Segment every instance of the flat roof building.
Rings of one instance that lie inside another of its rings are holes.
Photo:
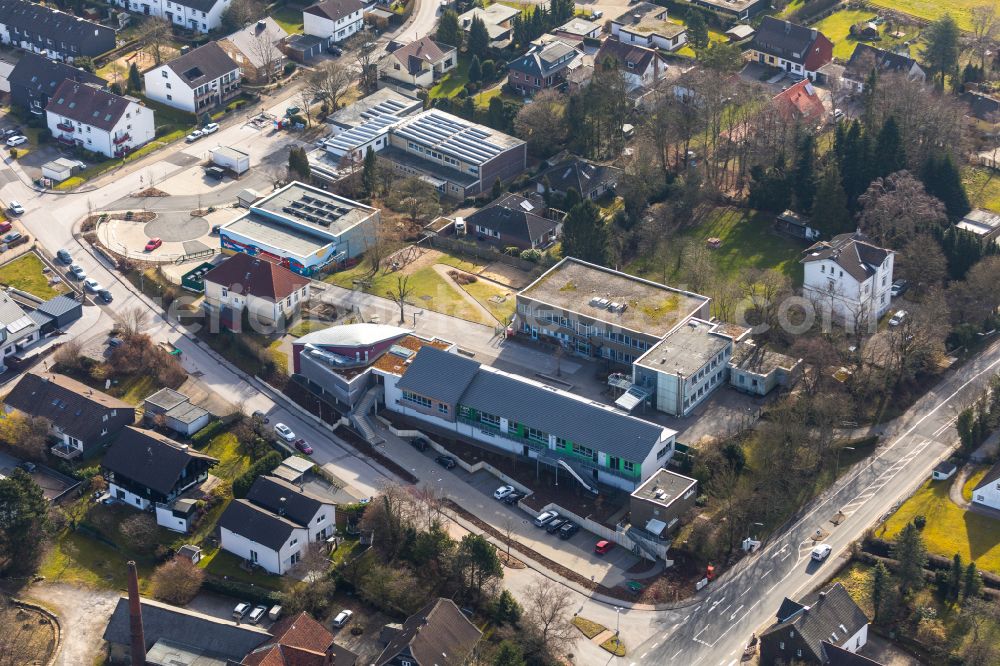
[[[372,235],[379,216],[377,209],[299,182],[293,182],[252,204],[247,212],[222,227],[220,231],[220,244],[223,249],[261,257],[303,275],[310,275],[333,264],[340,264],[362,253]]]
[[[665,469],[659,469],[634,491],[630,494],[630,519],[633,526],[640,528],[653,537],[660,539],[676,528],[681,516],[691,509],[695,504],[697,493],[697,480]]]

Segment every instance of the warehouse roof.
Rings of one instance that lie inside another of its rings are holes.
[[[488,127],[472,123],[436,109],[431,109],[402,120],[393,130],[394,135],[437,150],[470,164],[483,164],[498,156],[508,149],[524,143],[523,141]]]

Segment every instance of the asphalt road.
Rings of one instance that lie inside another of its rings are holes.
[[[660,622],[660,632],[632,651],[634,663],[738,664],[743,649],[751,634],[771,622],[783,597],[797,598],[825,580],[832,559],[843,555],[849,544],[878,522],[930,475],[932,469],[958,441],[953,425],[957,414],[979,394],[1000,368],[1000,340],[971,361],[951,373],[894,423],[876,457],[858,463],[833,487],[807,507],[792,526],[739,567],[706,588],[702,601],[683,612],[683,617],[672,624]],[[826,562],[813,562],[809,556],[815,543],[811,538],[819,528],[830,534],[823,541],[834,548]],[[846,518],[837,526],[831,522],[841,510]]]

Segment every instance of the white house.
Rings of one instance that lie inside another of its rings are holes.
[[[973,490],[972,497],[973,502],[987,507],[1000,510],[1000,462],[994,464]]]
[[[119,96],[105,90],[97,85],[65,80],[51,96],[45,109],[47,126],[55,139],[65,144],[78,147],[110,157],[121,157],[152,140],[156,135],[153,109],[143,106],[137,98]]]
[[[424,37],[399,47],[387,55],[378,63],[380,78],[389,78],[415,86],[431,87],[437,79],[457,66],[457,51],[455,47],[434,41],[431,37]]]
[[[240,91],[241,69],[215,41],[208,43],[145,73],[144,78],[146,94],[149,99],[183,110],[195,113],[211,110],[237,96]]]
[[[335,531],[335,505],[332,501],[304,491],[282,479],[270,476],[261,476],[254,482],[245,499],[237,499],[229,504],[219,520],[221,548],[274,574],[283,575],[300,560],[310,543],[324,543]]]
[[[230,4],[232,0],[112,0],[112,3],[141,15],[163,17],[176,26],[203,33],[216,29],[221,26],[222,16]]]
[[[760,635],[760,662],[768,664],[779,663],[827,664],[840,663],[859,663],[851,658],[867,643],[868,618],[852,599],[841,583],[836,583],[826,590],[819,592],[814,601],[808,603],[795,601],[786,597],[777,611],[777,622]]]
[[[858,43],[851,57],[846,66],[842,79],[843,83],[858,93],[863,92],[864,84],[872,70],[876,70],[882,73],[894,73],[901,74],[910,80],[917,80],[922,82],[926,80],[926,74],[913,57],[874,47],[865,43]]]
[[[687,41],[687,32],[685,26],[668,21],[666,8],[646,2],[642,2],[631,7],[624,13],[611,21],[611,35],[624,43],[651,48],[658,48],[671,51],[681,48]]]
[[[365,4],[358,0],[323,0],[303,10],[303,30],[305,34],[321,38],[331,43],[341,42],[359,31],[363,26]]]
[[[666,77],[668,66],[665,58],[655,49],[628,44],[624,42],[608,38],[602,45],[595,57],[595,65],[607,67],[612,66],[616,67],[622,72],[630,91],[641,88],[650,89]]]
[[[804,266],[803,295],[818,307],[820,316],[830,316],[850,329],[866,323],[873,325],[890,307],[890,293],[893,276],[894,251],[870,244],[862,233],[856,232],[838,235],[828,241],[821,241],[807,249],[801,261]]]
[[[219,312],[231,312],[233,316],[222,319],[237,321],[241,319],[243,310],[247,310],[251,323],[270,325],[283,319],[290,320],[309,298],[310,280],[283,267],[263,259],[242,253],[236,253],[205,274],[205,304],[211,310]]]

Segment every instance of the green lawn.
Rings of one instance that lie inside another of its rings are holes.
[[[968,476],[962,490],[962,495],[965,500],[971,502],[973,494],[973,491],[978,485],[991,467],[987,465],[982,465],[976,469],[973,473]]]
[[[428,92],[429,99],[440,98],[454,98],[458,93],[465,86],[468,81],[468,75],[469,59],[464,56],[459,56],[458,61],[455,68],[443,76]]]
[[[47,552],[39,569],[39,575],[44,576],[46,580],[108,589],[123,589],[127,586],[125,578],[127,555],[105,544],[78,532],[66,530],[59,534]],[[141,591],[145,591],[146,584],[152,572],[152,565],[137,559]]]
[[[499,323],[506,324],[510,322],[515,310],[515,300],[514,291],[484,280],[480,279],[475,282],[461,286],[491,313]],[[490,301],[491,298],[504,298],[503,302]]]
[[[923,536],[929,551],[949,559],[958,552],[965,562],[975,561],[979,568],[1000,575],[1000,521],[972,512],[964,511],[949,500],[948,493],[952,480],[944,481],[928,481],[881,527],[876,530],[876,536],[892,540],[910,522],[918,515],[924,516],[926,520]]]
[[[934,21],[948,12],[952,15],[961,29],[968,31],[972,30],[971,10],[975,7],[990,3],[983,0],[871,0],[872,5],[906,13],[921,18]]]
[[[298,338],[313,332],[330,327],[331,323],[307,319],[303,319],[288,329],[288,335]]]
[[[710,42],[728,42],[729,38],[724,34],[709,28],[709,36]],[[694,58],[696,55],[694,49],[688,44],[675,51],[676,54]],[[682,19],[672,17],[667,20],[672,23],[680,25],[687,25]]]
[[[303,32],[303,25],[302,10],[287,6],[274,7],[269,12],[270,17],[289,34],[299,34]]]
[[[232,480],[246,472],[252,462],[247,454],[241,450],[240,445],[235,435],[230,432],[223,432],[213,438],[205,448],[199,452],[219,460],[219,464],[211,470],[211,474],[222,479]]]
[[[225,578],[259,586],[266,589],[281,591],[284,586],[284,579],[280,576],[266,573],[262,570],[252,574],[239,567],[241,559],[230,553],[217,548],[204,554],[198,565],[208,573],[219,578]]]
[[[855,24],[872,19],[875,15],[872,11],[864,10],[841,10],[820,21],[812,26],[819,30],[833,42],[834,46],[833,56],[846,62],[850,57],[859,41],[850,36],[850,27]]]
[[[46,300],[69,290],[61,280],[53,286],[49,284],[48,276],[42,272],[44,265],[40,258],[32,252],[30,252],[0,267],[0,283],[32,294]]]
[[[971,204],[975,207],[985,208],[1000,213],[1000,172],[984,168],[968,167],[963,171],[963,181]]]

